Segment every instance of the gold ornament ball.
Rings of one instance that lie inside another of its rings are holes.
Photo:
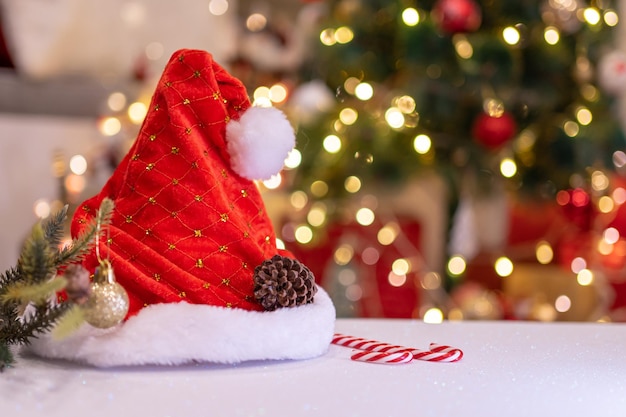
[[[120,323],[125,317],[129,309],[129,301],[128,296],[124,288],[118,282],[105,282],[103,283],[93,283],[91,289],[91,294],[87,302],[82,306],[85,319],[91,325],[98,328],[110,328]]]

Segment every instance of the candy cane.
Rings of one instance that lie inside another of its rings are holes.
[[[351,356],[351,360],[366,362],[370,363],[393,364],[402,364],[411,362],[413,360],[413,356],[410,352],[406,351],[393,353],[385,353],[369,351],[359,351]]]
[[[455,362],[459,360],[463,357],[463,353],[460,349],[449,346],[432,343],[429,345],[430,350],[424,350],[389,344],[373,340],[369,340],[341,334],[335,334],[332,340],[333,344],[362,350],[366,352],[376,352],[382,354],[393,354],[405,352],[410,352],[414,359],[435,362]]]

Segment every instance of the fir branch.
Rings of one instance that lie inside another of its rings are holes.
[[[29,283],[39,283],[48,279],[56,272],[55,257],[53,251],[50,247],[45,237],[44,231],[41,222],[37,222],[33,227],[29,236],[24,245],[18,261],[18,267],[22,273],[21,279]]]
[[[55,323],[72,307],[72,303],[66,302],[50,306],[49,302],[42,306],[38,306],[35,313],[25,318],[20,324],[20,331],[15,333],[8,341],[9,344],[29,344],[31,338],[36,338],[40,333],[44,333],[50,331]]]
[[[102,199],[102,202],[96,216],[90,223],[88,227],[76,238],[72,241],[71,245],[64,248],[59,252],[57,263],[60,264],[65,264],[80,260],[86,255],[93,245],[96,235],[98,232],[98,224],[104,226],[109,224],[113,213],[114,204],[112,200],[108,198]]]
[[[60,291],[67,285],[67,280],[62,277],[56,277],[56,278],[40,283],[29,284],[25,282],[19,282],[8,286],[7,290],[0,297],[0,302],[6,303],[13,301],[19,303],[27,303],[31,302],[39,304],[53,296],[55,292]]]
[[[0,341],[0,372],[2,372],[5,368],[14,363],[14,359],[11,351],[9,345]]]
[[[9,284],[17,282],[21,279],[22,275],[20,269],[16,267],[12,267],[4,272],[5,273],[0,273],[0,295],[4,293]]]
[[[46,239],[50,245],[52,249],[57,249],[61,243],[64,235],[65,223],[69,206],[66,204],[62,209],[42,222],[42,226],[44,233]]]

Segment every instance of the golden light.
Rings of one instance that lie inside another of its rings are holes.
[[[500,99],[490,98],[483,101],[483,108],[489,116],[499,118],[504,114],[505,109],[504,104]]]
[[[602,239],[599,239],[597,242],[596,250],[602,255],[606,256],[611,254],[615,248],[614,245],[609,243]]]
[[[396,129],[400,128],[404,125],[405,119],[403,114],[398,108],[394,107],[390,107],[385,113],[385,120],[389,126]]]
[[[606,190],[609,186],[609,178],[601,171],[594,171],[591,176],[591,182],[592,188],[596,191],[602,191]]]
[[[374,91],[372,85],[366,82],[360,82],[354,89],[356,97],[362,101],[366,101],[372,98],[373,96]]]
[[[125,95],[121,92],[114,92],[109,95],[107,102],[107,106],[113,111],[117,112],[122,110],[126,105],[127,99]]]
[[[344,82],[344,88],[347,93],[352,94],[354,95],[355,93],[356,88],[361,82],[358,78],[354,77],[348,77]]]
[[[297,242],[304,244],[310,243],[313,237],[313,233],[312,229],[308,226],[304,225],[300,225],[302,226],[297,227],[294,234]]]
[[[588,269],[582,269],[577,275],[577,281],[579,285],[584,286],[588,286],[592,284],[594,279],[594,276],[592,272]]]
[[[354,33],[349,27],[343,26],[336,29],[334,35],[336,41],[340,44],[345,44],[349,42],[354,38]]]
[[[494,265],[494,268],[497,274],[501,277],[506,277],[511,275],[513,271],[514,267],[513,262],[508,258],[503,256],[497,259]]]
[[[601,18],[600,14],[597,8],[590,7],[586,9],[585,9],[583,13],[583,18],[584,16],[585,21],[591,25],[595,25],[599,23]]]
[[[75,155],[70,158],[69,167],[72,173],[79,175],[83,175],[87,170],[88,165],[85,157],[81,155]]]
[[[211,0],[209,4],[209,9],[210,13],[216,16],[220,16],[224,14],[228,11],[229,5],[227,0]]]
[[[263,14],[259,13],[250,14],[246,20],[246,28],[253,32],[258,32],[262,30],[266,27],[267,23],[267,18]]]
[[[563,130],[568,137],[572,137],[572,138],[578,135],[580,131],[580,127],[579,127],[578,123],[574,122],[574,121],[569,120],[565,122],[563,126]]]
[[[71,175],[66,176],[64,183],[65,187],[68,192],[77,194],[83,191],[86,185],[86,181],[84,177],[73,174],[69,174]]]
[[[307,205],[308,201],[308,197],[306,193],[302,191],[296,191],[291,194],[290,198],[290,202],[293,207],[298,210],[302,209]]]
[[[557,28],[556,28],[552,26],[549,26],[545,28],[544,33],[544,38],[547,43],[551,45],[554,45],[558,43],[560,39],[560,34]]]
[[[106,117],[100,122],[98,127],[100,132],[105,136],[113,136],[119,133],[121,130],[122,125],[119,119],[115,117]]]
[[[413,142],[413,146],[415,150],[418,154],[427,154],[431,148],[432,142],[429,136],[425,134],[420,134],[415,137]]]
[[[618,230],[617,229],[613,227],[608,227],[610,228],[605,229],[603,233],[603,240],[609,244],[613,244],[617,243],[620,238],[620,234]]]
[[[405,114],[409,114],[414,112],[416,107],[415,101],[412,96],[404,95],[394,100],[396,106],[399,110]]]
[[[594,86],[590,84],[584,84],[581,88],[581,95],[588,101],[593,102],[597,101],[599,97],[599,93],[597,88]]]
[[[164,51],[164,47],[162,43],[158,42],[151,42],[146,46],[145,51],[146,57],[150,60],[156,60],[160,59],[163,55]]]
[[[51,207],[48,201],[44,199],[39,199],[37,200],[36,200],[33,207],[35,215],[40,218],[46,218],[50,215],[51,211]]]
[[[583,107],[581,107],[577,110],[576,114],[577,122],[584,126],[589,125],[593,119],[591,111],[587,108]]]
[[[621,187],[617,187],[612,193],[612,197],[616,204],[620,205],[626,202],[626,189],[625,189]]]
[[[406,26],[415,26],[419,23],[420,19],[419,12],[414,8],[409,8],[411,7],[404,9],[402,12],[402,20]]]
[[[569,311],[572,305],[571,300],[568,296],[564,295],[559,295],[556,299],[554,304],[556,311],[561,313]]]
[[[357,121],[358,117],[358,113],[355,109],[351,108],[345,108],[340,111],[339,116],[340,121],[346,125],[352,125]]]
[[[327,46],[331,46],[335,44],[336,44],[335,31],[333,28],[328,28],[323,30],[320,34],[320,39],[321,43]]]
[[[319,180],[312,182],[310,189],[312,194],[317,197],[321,197],[325,196],[328,192],[328,186],[326,182]]]
[[[514,26],[510,26],[503,29],[502,34],[503,38],[506,43],[510,45],[514,45],[518,44],[521,38],[521,36],[517,28],[513,27]]]
[[[388,275],[388,281],[390,285],[395,287],[399,287],[405,284],[407,280],[407,279],[406,275],[399,275],[391,271]]]
[[[612,156],[612,161],[614,165],[618,168],[623,168],[626,164],[626,153],[622,151],[615,151]]]
[[[375,219],[375,215],[374,213],[371,209],[364,207],[358,210],[355,217],[357,222],[361,225],[363,226],[367,226],[371,225],[374,221]]]
[[[395,260],[392,264],[392,272],[397,275],[405,275],[409,272],[411,268],[410,264],[406,259],[400,258]]]
[[[503,176],[507,178],[512,178],[517,172],[517,166],[514,160],[510,158],[506,158],[501,161],[500,166],[500,171]]]
[[[284,250],[286,249],[286,245],[285,245],[284,241],[279,238],[275,238],[277,239],[275,240],[277,249]]]
[[[334,154],[339,152],[342,146],[342,145],[341,141],[339,137],[335,135],[328,135],[323,141],[323,146],[325,150],[329,153]]]
[[[363,262],[367,265],[375,265],[378,261],[380,258],[380,253],[376,248],[372,247],[366,247],[361,254],[361,258]]]
[[[452,276],[458,276],[464,273],[466,269],[466,262],[463,257],[459,255],[455,255],[450,258],[447,264],[447,269]]]
[[[443,313],[440,309],[436,308],[430,308],[424,313],[423,320],[424,323],[433,324],[439,324],[443,322],[444,317]]]
[[[261,99],[265,99],[269,100],[270,98],[270,89],[266,86],[259,86],[254,90],[253,95],[253,99],[256,100]]]
[[[380,244],[384,246],[390,245],[394,242],[398,235],[400,231],[398,224],[394,222],[390,222],[380,229],[377,234],[377,239]]]
[[[352,246],[348,244],[343,244],[336,249],[334,255],[334,259],[336,264],[341,265],[347,265],[351,261],[354,254],[354,250]]]
[[[272,176],[269,179],[262,181],[263,185],[268,189],[276,189],[281,185],[282,181],[282,177],[280,173],[277,174]]]
[[[421,285],[424,289],[429,290],[435,290],[440,288],[442,281],[441,277],[438,273],[434,272],[428,272],[422,277],[421,281]]]
[[[286,86],[280,83],[273,85],[269,90],[269,97],[273,103],[280,103],[284,101],[287,97],[287,93],[288,93]]]
[[[551,246],[547,241],[541,241],[537,243],[535,250],[535,255],[538,262],[542,264],[548,264],[553,261],[554,254],[553,250]]]
[[[358,177],[354,176],[350,176],[345,180],[344,184],[344,188],[350,193],[354,193],[358,192],[361,188],[362,184],[360,179]]]
[[[309,224],[315,227],[321,226],[325,223],[326,219],[327,210],[326,206],[322,203],[316,203],[311,209],[307,215],[307,220]]]
[[[128,108],[128,115],[132,123],[137,124],[142,123],[147,113],[147,107],[144,103],[140,102],[133,102]]]
[[[598,209],[603,213],[609,213],[614,210],[615,204],[612,198],[608,196],[603,196],[599,198],[598,203]]]
[[[618,15],[615,11],[611,10],[606,10],[604,13],[604,20],[607,25],[611,27],[617,26],[618,22],[619,24],[619,19]]]
[[[473,48],[470,42],[468,41],[466,36],[462,34],[455,34],[452,39],[455,50],[457,54],[460,57],[464,59],[468,59],[472,57],[473,53]]]
[[[284,163],[287,168],[292,169],[297,168],[301,163],[302,159],[302,155],[300,151],[294,148],[288,154],[287,158],[286,158]]]
[[[577,257],[572,260],[570,267],[573,273],[577,274],[582,270],[587,268],[587,263],[585,259],[581,257]]]

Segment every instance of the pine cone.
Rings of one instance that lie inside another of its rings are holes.
[[[255,297],[267,311],[272,311],[278,308],[293,307],[313,302],[313,298],[317,291],[314,275],[306,266],[299,261],[278,255],[276,255],[270,259],[265,261],[260,265],[255,268],[254,279],[254,293]]]

